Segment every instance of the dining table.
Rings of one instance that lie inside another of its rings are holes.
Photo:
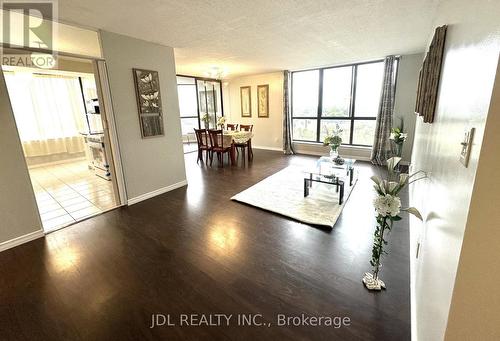
[[[244,144],[250,141],[253,136],[253,132],[249,131],[237,130],[223,130],[223,137],[222,146],[231,146],[230,154],[231,160],[231,164],[235,165],[236,161],[236,144]],[[219,141],[219,145],[222,143]],[[211,145],[208,142],[207,145]]]
[[[240,144],[244,144],[250,141],[247,148],[251,149],[251,138],[253,137],[253,133],[250,131],[246,131],[240,130],[242,131],[235,130],[233,131],[231,130],[223,131],[223,135],[225,139],[231,139],[231,158],[232,164],[236,164],[236,145]],[[250,149],[248,152],[249,156],[250,161]],[[243,156],[244,159],[244,153]]]

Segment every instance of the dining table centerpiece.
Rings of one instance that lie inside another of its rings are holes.
[[[217,122],[217,126],[220,126],[221,129],[224,130],[224,127],[226,122],[226,118],[223,116],[222,116],[218,118]]]
[[[330,147],[330,157],[334,160],[338,158],[339,158],[338,148],[339,148],[342,143],[342,139],[340,135],[342,134],[343,130],[339,125],[337,122],[335,129],[333,129],[330,133],[327,129],[327,134],[324,139],[323,144]]]
[[[387,162],[388,178],[386,179],[376,176],[372,176],[371,179],[374,183],[374,188],[377,195],[373,202],[375,210],[377,224],[375,230],[372,251],[372,256],[370,263],[373,268],[371,272],[367,272],[362,279],[362,281],[368,290],[381,290],[386,288],[385,283],[380,279],[379,274],[381,266],[381,256],[388,253],[383,248],[388,244],[387,233],[392,230],[394,223],[401,220],[400,212],[406,212],[411,214],[422,220],[420,212],[415,207],[401,208],[401,200],[399,194],[406,186],[427,176],[417,177],[417,174],[424,172],[417,172],[411,175],[404,173],[398,173],[394,170],[402,159],[399,157],[391,157]]]

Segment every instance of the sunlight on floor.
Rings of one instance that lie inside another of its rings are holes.
[[[43,225],[45,231],[50,231],[102,212],[116,206],[116,204],[113,192],[112,182],[96,176],[94,172],[88,169],[86,161],[71,162],[40,167],[36,167],[29,169],[30,175]]]

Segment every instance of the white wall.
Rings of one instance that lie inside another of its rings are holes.
[[[104,57],[106,61],[120,148],[127,194],[129,201],[156,191],[161,191],[172,186],[182,185],[186,180],[179,114],[174,55],[172,48],[108,32],[102,30],[101,38]],[[158,71],[160,82],[164,123],[164,136],[145,139],[141,138],[138,113],[132,68],[140,68]]]
[[[500,249],[499,245],[500,237],[500,178],[497,173],[500,168],[500,158],[497,150],[500,145],[500,64],[498,64],[493,96],[486,123],[483,141],[481,148],[469,213],[460,258],[446,332],[446,339],[451,340],[463,339],[474,340],[500,340],[500,330],[499,326],[500,316],[500,292],[497,287],[500,282]]]
[[[263,74],[248,76],[232,79],[223,87],[224,107],[224,113],[228,119],[227,123],[253,124],[254,136],[252,140],[252,146],[256,148],[264,148],[282,150],[283,99],[283,73],[281,72]],[[269,84],[269,118],[259,118],[257,112],[257,86]],[[240,86],[251,86],[252,118],[247,118],[241,117],[240,94]]]
[[[2,161],[0,169],[0,251],[3,249],[1,243],[39,231],[41,235],[41,224],[35,199],[21,145],[3,74],[0,69],[0,153]]]
[[[413,339],[427,341],[442,340],[444,336],[459,257],[467,219],[485,124],[497,66],[499,50],[500,7],[497,2],[460,0],[452,2],[443,2],[438,9],[434,27],[449,23],[435,119],[434,124],[424,124],[421,119],[417,119],[412,159],[413,171],[423,170],[429,173],[429,180],[415,183],[411,189],[410,200],[412,205],[420,209],[424,217],[424,224],[411,219],[411,244],[412,250],[411,267]],[[465,168],[458,160],[464,132],[467,127],[476,127],[469,167]],[[420,241],[420,251],[418,259],[414,258],[417,241]],[[474,330],[480,329],[482,325],[475,325]]]

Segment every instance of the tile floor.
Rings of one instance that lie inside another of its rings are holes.
[[[190,143],[183,143],[183,147],[184,153],[188,153],[192,152],[197,151],[197,144],[196,142],[192,142]]]
[[[51,231],[87,217],[104,211],[117,206],[113,193],[112,182],[103,179],[95,175],[87,166],[87,161],[78,161],[33,168],[29,170],[37,202],[43,225],[45,231]]]

